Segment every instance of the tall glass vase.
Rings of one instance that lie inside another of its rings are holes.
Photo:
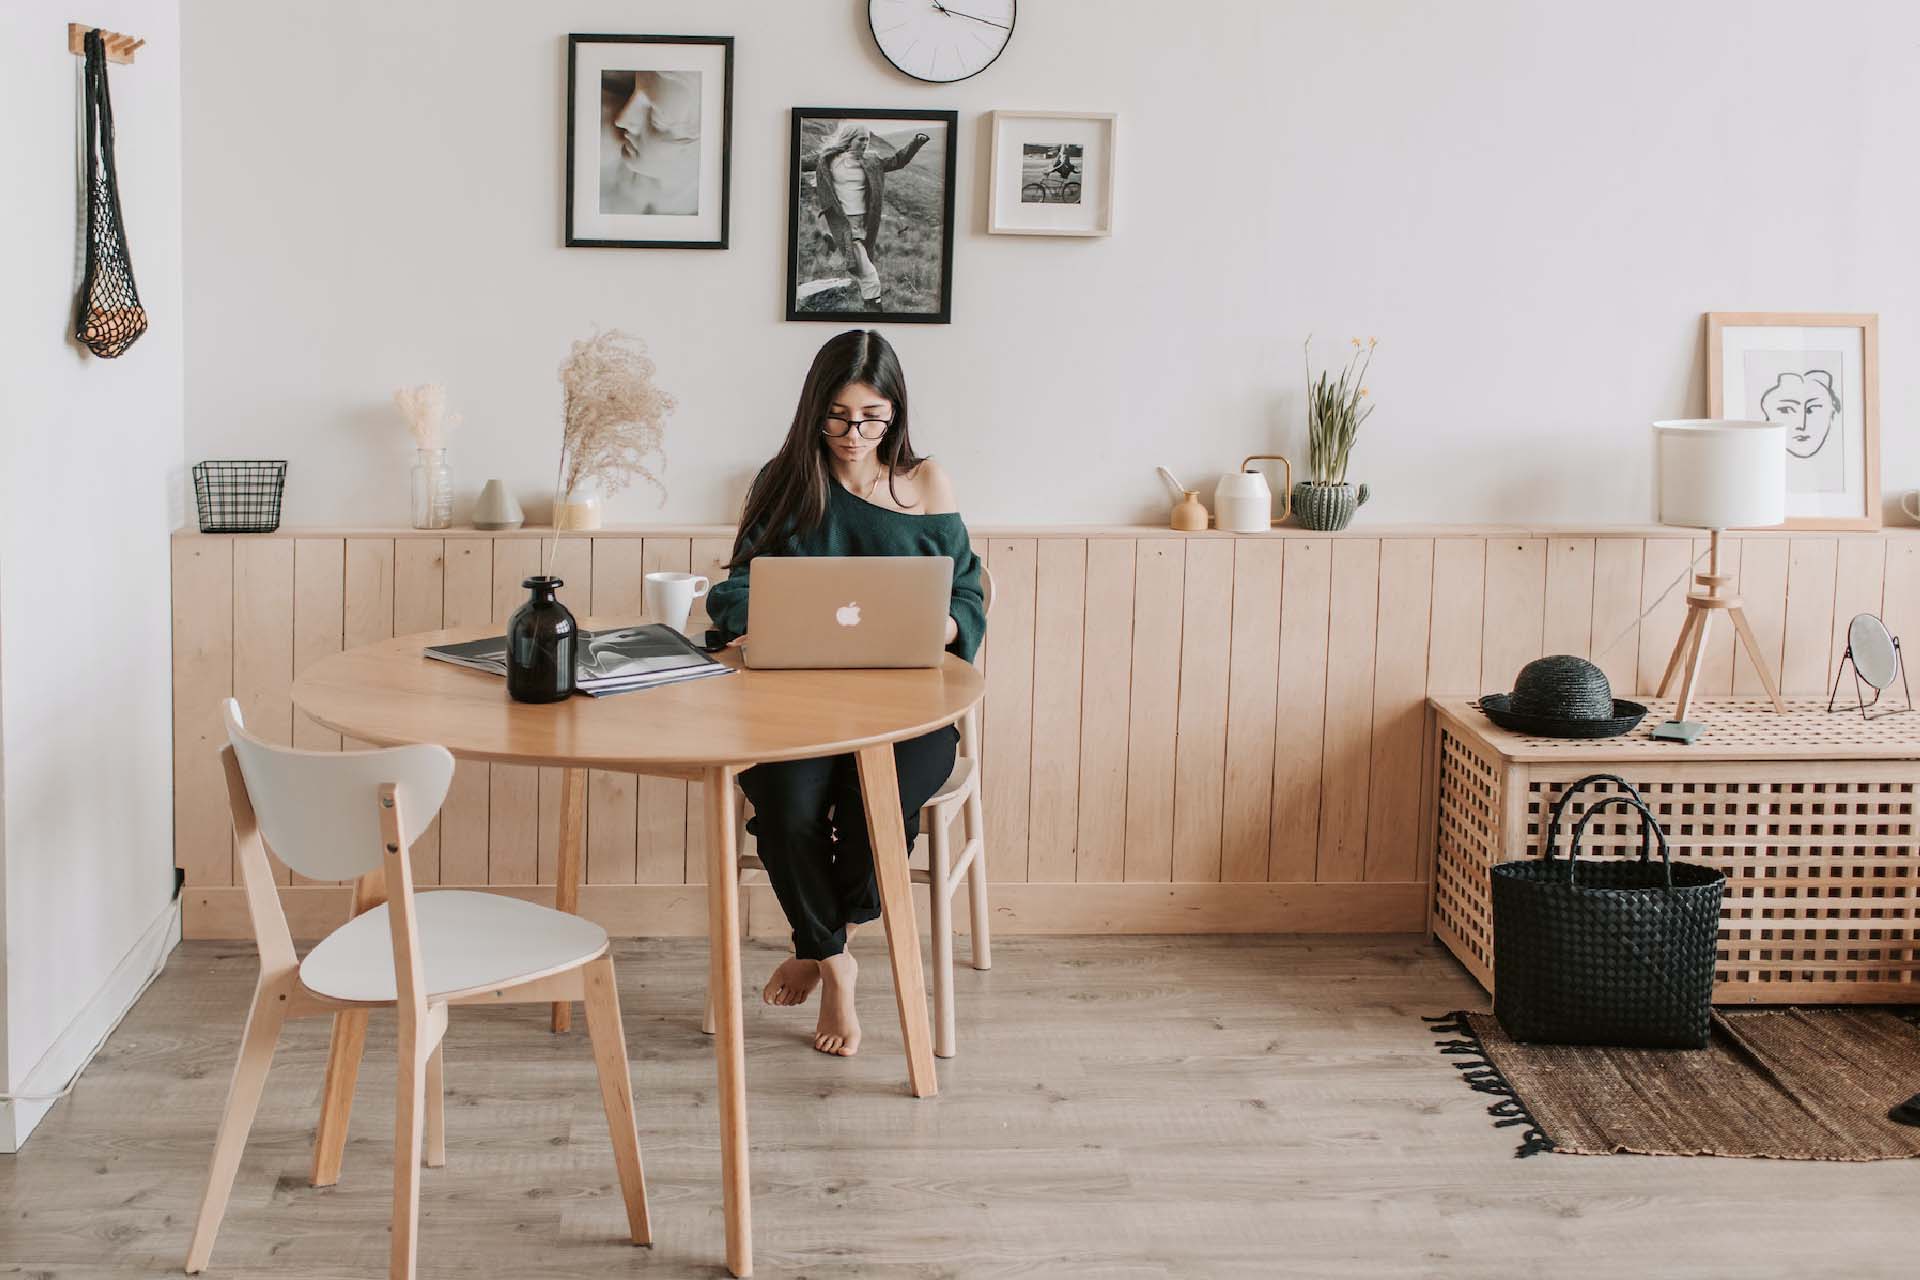
[[[451,525],[452,490],[450,471],[446,461],[446,449],[417,449],[411,477],[411,506],[412,526],[417,529],[444,529]]]

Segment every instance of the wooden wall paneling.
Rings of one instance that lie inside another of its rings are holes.
[[[1222,876],[1222,833],[1234,578],[1234,541],[1191,540],[1185,554],[1176,720],[1171,879],[1178,882],[1218,882]]]
[[[1374,667],[1371,746],[1363,879],[1408,882],[1417,878],[1420,860],[1419,833],[1434,543],[1427,539],[1384,539],[1380,545],[1377,638]],[[1590,583],[1591,543],[1584,558]]]
[[[1779,537],[1756,537],[1743,540],[1739,584],[1747,617],[1765,658],[1777,680],[1784,649],[1785,616],[1791,539]],[[1736,693],[1764,694],[1764,689],[1744,648],[1737,651],[1734,666],[1734,686]]]
[[[1697,687],[1703,695],[1729,696],[1733,691],[1733,656],[1737,641],[1730,620],[1723,614],[1715,619],[1708,637],[1708,646]],[[1732,577],[1737,585],[1743,543],[1741,539],[1722,536],[1720,563],[1721,573]],[[1707,573],[1711,560],[1701,558],[1710,555],[1711,539],[1696,538],[1692,545],[1696,573]],[[1690,576],[1686,590],[1698,589]]]
[[[1221,842],[1221,881],[1236,883],[1264,881],[1267,877],[1276,729],[1275,716],[1280,648],[1280,627],[1285,541],[1269,539],[1235,538]]]
[[[234,540],[223,536],[174,539],[171,549],[173,703],[174,859],[191,888],[234,883],[231,827],[219,751],[227,744],[223,705],[234,689]]]
[[[543,553],[548,559],[551,572],[565,583],[555,594],[579,620],[591,614],[593,543],[585,536],[543,540]],[[560,823],[564,769],[544,766],[537,771],[537,884],[554,884],[557,879]]]
[[[587,800],[587,840],[584,873],[587,884],[635,883],[637,870],[638,815],[637,806],[638,780],[634,775],[613,771],[589,770]],[[591,614],[602,617],[641,617],[643,612],[644,543],[638,538],[598,538],[593,541],[591,572]]]
[[[1321,769],[1326,700],[1333,539],[1289,540],[1284,557],[1275,714],[1274,769],[1267,880],[1306,882],[1314,880],[1321,812]]]
[[[492,765],[489,793],[487,880],[489,884],[532,884],[538,882],[538,770],[532,766]],[[503,630],[512,614],[527,600],[529,592],[521,583],[542,570],[543,543],[534,539],[504,539],[494,542],[491,623]]]
[[[1083,649],[1077,832],[1076,881],[1111,882],[1123,879],[1131,701],[1130,677],[1134,645],[1135,547],[1131,539],[1088,539],[1086,554],[1086,598]],[[996,677],[991,660],[987,666],[989,689]]]
[[[344,640],[345,572],[346,540],[339,538],[302,538],[294,540],[293,629],[293,674],[296,678],[311,664],[342,649]],[[342,736],[317,724],[295,708],[292,713],[292,745],[301,749],[338,752],[342,747]],[[293,872],[289,881],[294,884],[321,883]]]
[[[1628,697],[1638,689],[1639,618],[1644,567],[1645,539],[1634,537],[1596,538],[1591,633],[1588,657],[1606,674],[1615,697]]]
[[[1444,537],[1435,540],[1431,601],[1431,632],[1429,648],[1429,693],[1474,694],[1500,691],[1482,686],[1480,679],[1485,590],[1486,540],[1478,538]]]
[[[682,884],[687,882],[688,851],[687,834],[687,784],[680,780],[645,777],[636,779],[636,882]],[[690,572],[690,539],[649,537],[644,540],[643,572]]]
[[[1909,663],[1908,646],[1920,649],[1920,538],[1901,538],[1887,542],[1885,554],[1883,598],[1881,616],[1894,636],[1902,640],[1902,663]]]
[[[291,746],[293,738],[293,712],[290,694],[294,659],[294,541],[275,538],[241,538],[234,541],[234,694],[248,729],[266,741]],[[275,877],[280,883],[291,883],[290,872],[268,848]]]
[[[1827,693],[1830,649],[1835,608],[1838,543],[1837,538],[1794,536],[1790,543],[1783,653],[1780,686],[1784,695]]]
[[[996,595],[991,623],[992,649],[988,662],[983,780],[990,874],[995,881],[1019,882],[1028,880],[1028,829],[1031,764],[1037,574],[1037,545],[1034,539],[993,539],[988,544]]]
[[[1482,692],[1511,690],[1517,672],[1529,662],[1543,656],[1547,545],[1545,538],[1494,538],[1487,541],[1486,579],[1480,687]]]
[[[459,761],[440,816],[441,834],[440,883],[456,885],[487,884],[491,766],[483,762]],[[489,623],[494,617],[493,553],[497,542],[502,549],[511,545],[510,540],[474,536],[450,537],[444,540],[442,625],[448,628]]]
[[[705,805],[703,784],[691,782],[688,786],[686,882],[690,884],[704,883],[706,878]],[[732,553],[734,538],[691,538],[690,551],[693,572],[707,576],[711,583],[717,583],[727,576],[726,564]],[[690,624],[690,631],[696,638],[713,624],[703,599],[696,601]]]
[[[441,629],[443,613],[445,540],[429,538],[398,538],[393,540],[391,618],[392,634],[398,636]],[[434,886],[440,882],[441,819],[438,815],[409,849],[415,883]],[[356,612],[351,602],[348,609],[350,624]],[[351,550],[349,576],[353,577]]]
[[[1825,687],[1822,692],[1832,692],[1835,677],[1846,652],[1848,628],[1852,617],[1862,612],[1882,616],[1888,543],[1879,537],[1848,537],[1838,541],[1835,590],[1832,612],[1828,671],[1824,674]]]
[[[1680,635],[1686,613],[1685,599],[1691,578],[1692,541],[1685,538],[1647,538],[1644,543],[1642,576],[1638,611],[1641,615],[1634,689],[1651,695],[1657,688]],[[1668,693],[1677,693],[1679,676]]]
[[[1320,815],[1315,880],[1347,883],[1365,878],[1374,699],[1374,668],[1380,599],[1381,545],[1377,540],[1339,539],[1333,543]]]
[[[345,567],[343,621],[343,641],[346,648],[351,649],[401,634],[395,630],[396,544],[392,538],[350,538],[345,541]]]
[[[1046,539],[1037,542],[1034,618],[1031,772],[1028,805],[1028,879],[1035,882],[1072,883],[1076,873],[1084,628],[1086,620],[1087,541],[1080,539]]]
[[[1141,538],[1135,543],[1136,559],[1128,752],[1124,880],[1170,882],[1172,875],[1174,781],[1180,674],[1179,660],[1183,615],[1185,554],[1190,544],[1185,538]]]
[[[1596,538],[1554,537],[1547,540],[1545,598],[1542,643],[1542,654],[1567,654],[1587,658],[1591,647]]]

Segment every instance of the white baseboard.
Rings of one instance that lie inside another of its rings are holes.
[[[13,1091],[24,1097],[57,1094],[77,1070],[81,1069],[95,1046],[125,1014],[153,972],[180,941],[182,934],[182,901],[176,895],[150,923],[104,983]],[[54,1101],[17,1101],[0,1102],[0,1154],[16,1153],[40,1121],[53,1109]]]

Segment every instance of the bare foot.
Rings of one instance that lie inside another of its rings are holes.
[[[818,963],[822,984],[822,1003],[813,1044],[817,1051],[838,1056],[854,1056],[859,1046],[861,1031],[855,1010],[855,990],[858,965],[850,953],[844,951]]]
[[[790,956],[776,968],[763,989],[763,1000],[766,1004],[778,1006],[796,1006],[804,1003],[821,982],[821,967],[818,961]]]

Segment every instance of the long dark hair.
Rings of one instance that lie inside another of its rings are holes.
[[[829,409],[843,387],[853,383],[869,385],[893,406],[891,423],[876,450],[887,470],[888,493],[900,504],[893,484],[898,473],[912,471],[922,460],[911,447],[906,385],[898,358],[888,341],[875,330],[848,330],[828,340],[817,353],[806,376],[791,425],[779,452],[761,471],[748,492],[730,568],[744,568],[755,554],[781,547],[790,538],[806,537],[824,520],[831,482],[823,425]]]

